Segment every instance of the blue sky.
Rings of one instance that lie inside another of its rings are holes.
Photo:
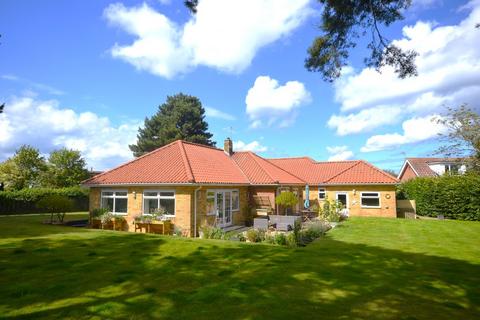
[[[201,0],[197,16],[192,17],[180,1],[42,1],[2,0],[0,4],[0,34],[0,99],[8,104],[0,118],[0,160],[6,159],[22,144],[32,144],[44,153],[63,146],[81,150],[91,168],[106,169],[132,159],[128,144],[135,142],[136,131],[146,116],[153,115],[166,96],[181,92],[197,96],[207,109],[207,120],[218,146],[231,132],[236,148],[256,151],[265,157],[310,156],[318,160],[365,159],[383,168],[398,170],[405,156],[426,156],[436,149],[436,135],[445,129],[430,121],[443,113],[445,105],[472,104],[480,98],[480,29],[474,29],[475,21],[480,23],[480,2],[417,0],[405,14],[406,19],[384,30],[388,38],[404,48],[418,50],[419,78],[400,80],[387,68],[380,74],[365,68],[362,62],[366,52],[364,40],[351,54],[350,65],[334,84],[323,82],[320,75],[306,71],[303,64],[308,46],[319,31],[316,27],[321,9],[315,1],[301,0],[251,1]]]

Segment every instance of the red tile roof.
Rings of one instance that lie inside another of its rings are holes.
[[[235,152],[231,157],[220,149],[178,140],[135,159],[111,170],[106,171],[83,182],[85,185],[92,186],[96,185],[145,184],[221,184],[244,185],[276,185],[280,184],[289,185],[320,184],[393,184],[399,181],[379,169],[363,161],[317,162],[307,157],[299,158],[265,159],[251,152]]]
[[[268,160],[299,177],[311,185],[346,184],[393,184],[398,183],[398,180],[388,174],[368,163],[362,160],[340,161],[316,162],[309,158],[283,158],[279,159],[270,159]]]
[[[293,175],[267,160],[251,152],[235,152],[232,156],[232,158],[249,179],[252,184],[271,184],[304,185],[305,183],[303,180]]]
[[[178,140],[144,155],[113,169],[103,173],[85,181],[84,184],[88,185],[119,184],[154,184],[159,183],[166,184],[170,183],[175,184],[202,183],[209,184],[249,184],[249,181],[238,167],[223,150],[193,143]]]

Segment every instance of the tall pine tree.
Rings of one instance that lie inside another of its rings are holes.
[[[211,146],[215,146],[215,142],[211,140],[212,135],[208,130],[208,125],[205,119],[205,111],[199,99],[193,96],[180,93],[173,96],[168,96],[166,102],[160,106],[156,114],[149,118],[145,118],[144,127],[139,129],[137,136],[137,143],[129,146],[135,157],[139,156],[179,139]]]

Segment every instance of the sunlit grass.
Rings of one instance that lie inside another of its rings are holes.
[[[277,246],[246,244],[226,241],[185,239],[161,236],[44,225],[42,216],[0,218],[0,318],[87,319],[95,318],[121,319],[184,318],[207,319],[258,319],[281,318],[295,319],[330,318],[407,319],[474,319],[480,313],[480,223],[448,221],[418,221],[383,219],[354,219],[331,231],[328,235],[304,248],[292,249]]]

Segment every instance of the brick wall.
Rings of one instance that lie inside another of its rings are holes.
[[[124,190],[128,191],[128,206],[127,210],[128,214],[125,217],[128,223],[129,231],[134,231],[133,221],[135,216],[142,214],[143,206],[143,192],[146,190],[175,190],[175,216],[172,220],[173,225],[192,236],[194,231],[194,192],[197,187],[184,186],[186,187],[145,187],[111,188],[117,190]],[[238,225],[244,225],[247,214],[248,194],[246,185],[245,187],[213,187],[210,189],[235,189],[239,190],[239,210],[233,212],[232,216],[233,224]],[[199,227],[207,221],[212,225],[215,220],[215,216],[206,216],[206,186],[197,192],[197,232]],[[101,206],[101,189],[105,190],[109,188],[90,188],[90,211]]]
[[[402,182],[407,181],[411,179],[416,178],[417,176],[409,164],[407,163],[404,171],[400,178],[400,179]]]
[[[393,185],[351,185],[347,186],[325,186],[327,199],[336,199],[336,192],[347,192],[348,196],[348,200],[349,212],[351,216],[366,216],[389,217],[396,217],[396,187]],[[361,192],[369,192],[380,192],[380,200],[381,208],[361,208]],[[323,201],[318,199],[318,187],[310,186],[309,198],[311,201],[311,205],[316,202],[321,205]]]

